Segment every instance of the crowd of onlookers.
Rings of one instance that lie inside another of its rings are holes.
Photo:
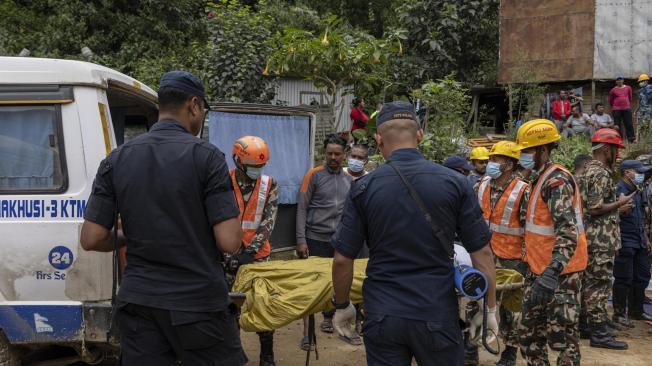
[[[565,137],[576,136],[582,136],[589,138],[598,130],[602,128],[613,128],[619,131],[622,137],[631,143],[637,141],[637,135],[647,133],[652,115],[652,87],[649,83],[649,76],[643,73],[638,79],[639,88],[639,107],[633,111],[633,98],[634,92],[631,86],[625,84],[623,77],[616,77],[616,84],[609,92],[607,101],[610,113],[606,113],[606,105],[602,102],[597,102],[593,107],[591,116],[586,112],[582,96],[577,94],[576,89],[561,90],[548,105],[542,106],[540,115],[553,121],[559,130]],[[634,115],[636,118],[637,130],[634,126]]]

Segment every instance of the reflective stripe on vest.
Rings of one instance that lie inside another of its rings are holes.
[[[262,175],[260,180],[260,184],[258,189],[258,193],[256,209],[254,219],[254,221],[242,221],[242,228],[246,230],[256,230],[259,226],[262,220],[262,216],[269,186],[270,176]]]
[[[497,257],[508,259],[518,259],[522,258],[522,248],[524,229],[521,225],[519,214],[521,212],[517,208],[520,203],[520,199],[528,185],[519,179],[514,179],[508,184],[503,193],[491,208],[491,179],[487,178],[483,180],[478,188],[478,199],[483,211],[483,216],[493,234],[491,242],[491,246],[494,253]]]
[[[552,254],[557,239],[554,227],[554,221],[550,210],[542,197],[542,190],[545,183],[554,171],[559,170],[572,177],[571,173],[557,164],[553,164],[542,173],[533,189],[528,208],[525,232],[525,238],[526,258],[532,272],[541,275],[552,259]],[[562,272],[564,274],[583,271],[586,267],[588,258],[586,237],[582,217],[582,198],[577,184],[573,179],[572,182],[574,187],[573,208],[576,224],[577,234],[575,251]]]

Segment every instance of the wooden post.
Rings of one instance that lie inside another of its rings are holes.
[[[596,90],[595,85],[595,81],[593,78],[591,81],[591,94],[592,92],[591,101],[591,110],[592,114],[596,112],[593,109],[595,105],[595,96]]]

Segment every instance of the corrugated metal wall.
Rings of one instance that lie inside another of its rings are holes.
[[[528,81],[546,81],[591,80],[593,70],[594,32],[594,0],[502,0],[500,10],[499,83],[504,84]]]
[[[273,104],[277,104],[290,106],[309,105],[314,102],[324,106],[327,102],[325,90],[316,88],[311,81],[299,79],[291,79],[287,78],[278,80],[278,86],[276,89],[276,95],[272,102]],[[351,122],[349,116],[351,109],[351,104],[354,98],[353,94],[347,94],[337,112],[338,115],[341,116],[339,125],[336,131],[348,131],[351,127]],[[340,102],[343,93],[339,93],[336,98],[336,103]]]
[[[620,75],[630,79],[635,79],[642,73],[650,73],[652,69],[652,0],[631,0],[625,1],[597,0],[595,14],[595,45],[593,79],[612,79]]]

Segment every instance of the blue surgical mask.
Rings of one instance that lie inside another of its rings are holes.
[[[348,167],[351,172],[358,173],[363,171],[365,163],[362,161],[357,159],[349,158],[348,161]]]
[[[634,183],[638,185],[639,185],[643,183],[645,179],[645,175],[641,173],[635,173],[634,179]]]
[[[262,167],[252,167],[248,166],[246,169],[246,174],[250,179],[255,180],[259,178],[262,173]]]
[[[519,163],[523,168],[531,170],[535,168],[534,154],[521,153],[519,161]]]
[[[496,179],[501,176],[502,172],[501,171],[501,166],[499,163],[495,162],[489,162],[486,167],[486,175],[492,178],[492,179]]]

